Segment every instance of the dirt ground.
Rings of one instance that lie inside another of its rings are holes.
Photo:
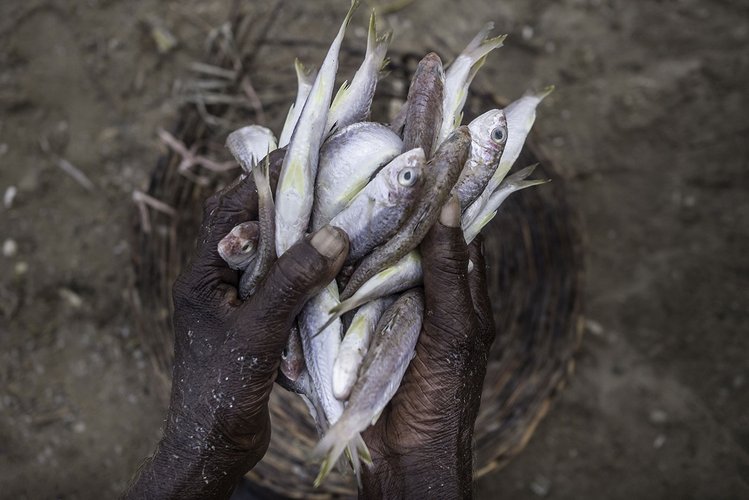
[[[553,82],[558,88],[541,107],[536,128],[545,149],[560,167],[586,232],[585,338],[577,360],[577,372],[523,453],[504,469],[477,481],[478,498],[749,498],[749,185],[749,5],[738,0],[633,2],[606,0],[470,2],[418,0],[385,19],[396,32],[394,47],[419,53],[434,48],[448,61],[488,19],[511,36],[477,77],[476,86],[499,88],[509,98]],[[6,197],[0,212],[0,489],[1,498],[103,498],[117,496],[158,438],[164,413],[125,298],[130,276],[129,222],[132,190],[144,188],[159,153],[156,128],[171,125],[175,116],[174,83],[199,54],[209,29],[225,20],[228,1],[88,0],[5,0],[0,3],[0,190]],[[327,44],[347,1],[288,2],[269,36],[293,33]],[[171,32],[179,45],[160,55],[147,28],[156,21]],[[93,183],[89,190],[59,168],[62,160],[80,169]],[[361,28],[346,42],[364,47]],[[293,79],[291,58],[278,61]],[[364,27],[365,8],[355,20]]]

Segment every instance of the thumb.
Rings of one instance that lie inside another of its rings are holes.
[[[307,301],[333,280],[341,268],[348,253],[349,241],[346,233],[336,227],[326,226],[311,235],[298,242],[283,254],[275,263],[261,286],[251,298],[240,307],[240,315],[247,315],[248,320],[257,322],[265,332],[269,343],[279,343],[279,352],[286,340],[294,319]]]

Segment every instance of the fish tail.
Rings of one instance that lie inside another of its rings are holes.
[[[360,3],[360,0],[352,0],[350,8],[348,11],[341,27],[341,32],[343,32],[346,28],[350,22],[355,11],[358,7]]]
[[[342,303],[333,307],[328,313],[332,315],[321,328],[311,336],[315,338],[328,328],[332,323],[340,318],[344,314],[350,309],[341,310],[341,306],[344,304]]]
[[[346,418],[342,416],[326,433],[316,446],[313,452],[314,457],[323,457],[318,475],[313,485],[318,488],[345,450],[359,482],[361,469],[361,462],[371,463],[371,457],[367,447],[360,435],[360,431],[367,426],[365,421],[363,426],[359,419]]]
[[[388,31],[378,37],[376,31],[376,16],[373,8],[370,18],[368,33],[367,46],[365,58],[372,58],[380,67],[380,69],[384,69],[383,61],[385,60],[386,53],[392,38],[392,31]]]
[[[273,197],[270,182],[270,177],[269,173],[270,167],[269,158],[266,154],[265,161],[258,164],[252,169],[253,176],[258,192],[258,197],[263,199],[264,204],[273,203]]]
[[[299,58],[295,58],[294,64],[298,82],[299,87],[306,85],[312,85],[315,79],[317,73],[316,68],[312,67],[307,67],[301,62]]]
[[[492,38],[488,38],[489,33],[495,28],[493,22],[488,22],[483,28],[471,41],[463,52],[463,54],[469,57],[474,61],[478,61],[490,52],[495,49],[502,46],[507,35],[501,35]]]
[[[524,95],[528,97],[532,97],[537,99],[540,102],[555,90],[555,85],[548,85],[548,86],[539,91],[535,91],[531,90],[526,91]]]

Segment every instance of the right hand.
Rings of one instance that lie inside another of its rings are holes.
[[[366,497],[409,497],[422,496],[428,491],[430,497],[470,497],[472,478],[472,437],[490,350],[495,334],[489,297],[487,292],[485,263],[481,250],[481,236],[467,247],[460,226],[460,206],[453,197],[443,209],[439,221],[432,228],[421,245],[424,276],[425,308],[424,322],[415,353],[398,391],[375,425],[363,434],[373,459],[373,466],[364,472],[362,493]],[[467,272],[469,256],[474,265],[472,272]]]

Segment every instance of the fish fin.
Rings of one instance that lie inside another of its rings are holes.
[[[366,444],[361,435],[362,434],[357,433],[353,440],[356,444],[356,448],[358,452],[360,458],[364,463],[372,465],[372,460],[371,455]]]
[[[478,59],[471,67],[469,72],[467,80],[470,84],[478,72],[485,63],[487,59],[487,54]]]
[[[382,414],[382,410],[376,414],[373,418],[371,422],[371,425],[375,425],[381,416]]]
[[[349,92],[349,81],[344,81],[337,92],[332,102],[330,109],[332,110],[339,106],[342,101],[346,98]]]
[[[475,229],[472,230],[477,234],[495,217],[499,210],[494,210],[484,215],[474,222]]]
[[[269,174],[270,168],[269,155],[264,156],[266,161],[256,164],[252,171],[259,197],[265,194],[270,195],[272,200],[272,194],[270,185]]]
[[[515,180],[510,177],[503,182],[504,187],[511,187],[513,193],[529,187],[544,184],[551,182],[551,179],[541,179],[523,180],[519,179]]]
[[[510,182],[513,180],[518,181],[516,180],[521,180],[525,179],[531,175],[535,169],[539,164],[538,162],[526,167],[509,176],[505,179],[504,183]]]
[[[327,314],[332,314],[332,315],[319,330],[312,335],[312,339],[321,334],[326,328],[333,324],[333,322],[348,312],[355,309],[364,303],[364,301],[352,297],[330,308]]]
[[[464,115],[462,111],[456,116],[456,117],[454,121],[454,129],[460,127],[461,122],[462,124],[463,117]]]

